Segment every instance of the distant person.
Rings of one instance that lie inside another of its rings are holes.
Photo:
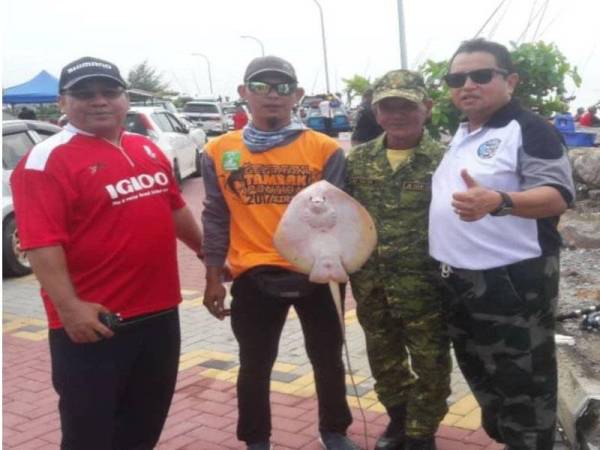
[[[235,130],[239,130],[245,127],[248,122],[248,116],[242,105],[237,105],[233,116],[234,128]]]
[[[594,127],[600,126],[600,119],[596,115],[597,109],[594,105],[588,108],[586,113],[582,115],[579,122],[581,126]]]
[[[24,106],[19,113],[17,117],[20,119],[27,120],[36,120],[37,117],[35,111],[25,106]]]
[[[579,122],[581,118],[584,114],[585,113],[585,109],[586,108],[580,107],[579,108],[578,107],[574,116],[574,122]]]
[[[332,107],[329,95],[319,102],[318,108],[319,106],[320,113],[324,120],[324,127],[325,125],[324,134],[330,135],[332,131]]]
[[[373,111],[372,106],[373,89],[369,88],[363,94],[361,104],[358,110],[356,122],[351,138],[351,145],[354,146],[361,144],[374,139],[383,133],[383,128],[378,124]]]
[[[459,366],[481,408],[482,424],[488,435],[511,450],[551,450],[554,444],[557,401],[557,366],[555,340],[555,316],[560,276],[559,261],[561,238],[556,226],[561,215],[575,199],[571,169],[560,133],[542,117],[523,108],[513,96],[519,78],[507,48],[500,44],[482,39],[473,39],[462,43],[450,59],[445,80],[454,104],[467,118],[460,125],[433,176],[429,226],[429,252],[440,264],[441,277],[452,291],[446,306],[449,332]]]
[[[42,288],[41,293],[48,318],[53,388],[58,392],[63,450],[152,449],[157,443],[169,409],[176,382],[180,350],[178,307],[181,299],[177,261],[177,237],[201,257],[202,237],[197,224],[181,196],[169,162],[159,148],[146,137],[122,131],[129,105],[125,82],[114,63],[86,56],[63,67],[59,82],[59,105],[68,117],[68,123],[61,132],[36,145],[20,162],[10,178],[21,248],[26,251],[33,270]],[[118,313],[127,326],[121,330],[109,328],[100,315]]]

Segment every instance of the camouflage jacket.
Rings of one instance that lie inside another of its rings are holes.
[[[444,146],[436,141],[425,131],[421,141],[407,163],[393,170],[387,159],[385,141],[385,133],[373,140],[353,148],[348,157],[346,187],[347,192],[359,201],[369,211],[375,222],[378,235],[378,246],[363,270],[374,270],[381,273],[394,272],[398,269],[410,273],[432,270],[436,267],[428,252],[428,218],[431,195],[431,181],[432,175],[444,153]]]

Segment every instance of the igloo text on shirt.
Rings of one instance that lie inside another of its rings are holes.
[[[121,196],[128,196],[133,193],[147,191],[151,190],[157,186],[164,187],[169,184],[169,177],[163,172],[157,172],[153,175],[145,173],[120,180],[113,184],[106,185],[105,188],[112,200],[116,200]]]

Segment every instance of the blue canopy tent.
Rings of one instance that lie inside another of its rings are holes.
[[[3,89],[2,98],[2,104],[30,104],[53,103],[57,102],[58,94],[58,79],[47,72],[43,70],[32,79],[22,84]]]

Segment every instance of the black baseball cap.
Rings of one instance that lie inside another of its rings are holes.
[[[291,81],[296,83],[297,79],[295,71],[291,63],[277,56],[261,56],[263,57],[258,57],[252,60],[247,67],[244,76],[244,82],[247,82],[257,77],[258,75],[270,72],[280,73],[288,77]]]
[[[90,57],[83,57],[68,64],[62,69],[59,81],[59,91],[61,92],[72,87],[77,83],[85,79],[92,78],[107,78],[113,80],[126,89],[126,82],[122,77],[117,67],[113,64],[107,61],[101,59]]]

